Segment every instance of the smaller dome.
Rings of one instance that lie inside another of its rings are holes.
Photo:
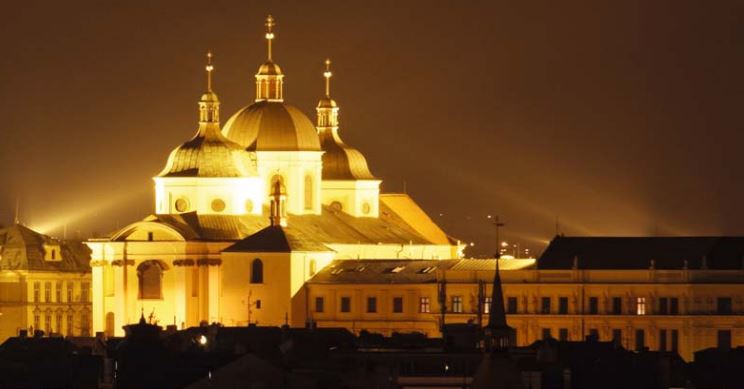
[[[325,129],[320,133],[321,147],[324,152],[322,159],[323,168],[322,175],[322,180],[374,180],[375,178],[369,170],[366,159],[361,152],[356,149],[345,144],[340,138],[336,130]]]
[[[208,91],[201,95],[200,102],[210,102],[214,103],[219,102],[219,100],[216,94],[217,93],[215,93],[211,91]]]
[[[317,108],[336,108],[337,106],[336,101],[329,97],[324,97],[319,100],[319,102]]]
[[[263,63],[259,68],[257,76],[258,75],[282,75],[282,71],[278,65],[270,61]]]

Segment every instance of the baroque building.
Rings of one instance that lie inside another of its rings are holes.
[[[255,75],[255,100],[234,114],[220,127],[220,101],[212,86],[213,63],[209,53],[206,69],[207,87],[198,102],[198,127],[195,135],[172,151],[163,169],[155,178],[155,214],[118,230],[108,238],[87,241],[92,251],[93,327],[110,335],[122,335],[122,326],[135,321],[143,310],[163,323],[183,327],[216,321],[227,325],[245,325],[249,323],[303,325],[308,320],[303,284],[333,260],[390,258],[442,260],[461,257],[464,246],[446,235],[407,194],[380,194],[381,181],[371,173],[363,154],[340,138],[339,104],[331,97],[330,82],[332,75],[328,59],[325,64],[325,91],[317,106],[317,126],[296,107],[285,102],[284,74],[273,58],[274,18],[266,19],[267,58]]]
[[[89,251],[82,243],[63,241],[38,233],[19,223],[15,223],[11,226],[0,230],[0,342],[11,336],[17,336],[22,329],[32,334],[36,331],[42,331],[46,334],[56,334],[68,336],[91,336],[90,283]]]

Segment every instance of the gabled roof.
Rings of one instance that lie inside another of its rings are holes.
[[[556,236],[537,261],[537,268],[542,269],[572,269],[576,257],[577,269],[650,269],[652,259],[655,269],[683,269],[686,260],[688,269],[741,269],[744,264],[744,237],[577,237]],[[705,257],[705,266],[702,262]]]
[[[305,235],[296,233],[291,227],[273,226],[269,226],[249,236],[226,248],[223,252],[245,252],[260,253],[279,252],[283,253],[296,252],[328,252],[333,251],[326,246]]]
[[[0,229],[0,270],[21,270],[44,271],[75,272],[89,272],[90,250],[80,242],[61,241],[46,235],[36,232],[21,224],[15,224],[9,227]],[[45,261],[45,246],[58,246],[60,250],[60,260]]]

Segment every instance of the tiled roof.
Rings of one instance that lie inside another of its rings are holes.
[[[73,272],[89,272],[90,250],[80,242],[65,241],[64,242],[32,230],[20,224],[16,224],[0,230],[0,270],[21,270],[44,271]],[[44,245],[60,247],[60,260],[45,260],[45,249]]]
[[[297,234],[291,227],[273,226],[269,226],[245,238],[230,246],[222,251],[229,252],[254,252],[258,253],[275,252],[280,252],[284,253],[293,252],[315,252],[322,251],[324,252],[333,251],[326,246],[312,239],[305,235]]]
[[[649,269],[653,259],[654,269],[682,269],[687,261],[688,269],[741,269],[744,265],[744,237],[567,237],[559,236],[554,238],[538,260],[537,265],[539,269],[572,269],[575,257],[578,269]]]
[[[436,271],[447,270],[461,260],[453,259],[451,260],[335,260],[316,274],[308,283],[388,284],[411,284],[436,282]]]

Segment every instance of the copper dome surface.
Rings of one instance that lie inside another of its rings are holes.
[[[370,180],[375,179],[368,167],[366,159],[361,152],[354,148],[345,144],[340,138],[336,131],[325,130],[320,134],[322,148],[325,152],[322,157],[322,162],[323,166],[322,175],[323,180]]]
[[[321,151],[320,143],[316,128],[304,113],[295,107],[282,102],[264,101],[259,101],[240,110],[229,119],[224,126],[222,132],[229,139],[252,151]]]
[[[282,73],[281,68],[276,64],[273,62],[269,61],[264,63],[260,66],[258,71],[258,75],[281,75]]]

